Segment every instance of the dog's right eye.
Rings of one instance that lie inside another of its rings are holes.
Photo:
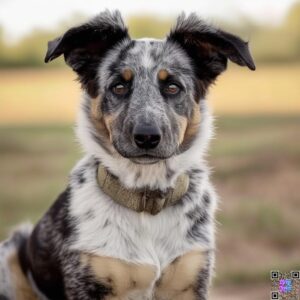
[[[121,84],[118,84],[112,87],[112,91],[115,95],[122,96],[128,93],[129,89],[125,85]]]

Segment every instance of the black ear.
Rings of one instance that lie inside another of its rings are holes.
[[[238,37],[231,34],[215,28],[206,24],[194,13],[186,17],[184,13],[178,17],[175,27],[171,31],[166,40],[179,43],[182,48],[186,51],[191,58],[195,66],[197,77],[207,85],[212,82],[222,72],[227,68],[227,59],[229,59],[235,63],[242,66],[247,66],[250,70],[255,70],[255,65],[249,51],[248,44]]]
[[[46,54],[45,61],[46,63],[58,57],[63,54],[66,62],[79,75],[79,79],[83,86],[91,96],[95,97],[98,93],[98,89],[96,81],[97,71],[102,59],[108,50],[112,49],[115,45],[125,39],[130,39],[127,29],[125,26],[119,11],[116,11],[112,13],[107,10],[98,15],[87,23],[80,26],[69,29],[64,35],[48,43],[48,50]]]

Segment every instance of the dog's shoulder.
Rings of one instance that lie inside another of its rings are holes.
[[[64,249],[68,248],[69,240],[72,236],[74,227],[71,216],[69,214],[69,206],[71,195],[71,188],[68,186],[58,197],[54,203],[38,223],[35,227],[28,241],[26,246],[23,250],[24,264],[23,268],[26,274],[31,276],[35,285],[37,286],[38,290],[42,291],[45,296],[50,299],[64,299],[63,273],[62,266],[62,258],[64,254]]]
[[[85,158],[78,162],[78,163],[70,174],[68,183],[66,188],[57,198],[42,218],[38,222],[32,231],[25,236],[20,243],[13,242],[16,238],[6,241],[0,251],[6,249],[6,253],[10,252],[17,255],[19,259],[15,265],[19,266],[20,272],[30,283],[31,288],[37,292],[42,299],[64,299],[65,293],[63,276],[65,266],[71,259],[71,252],[70,248],[73,240],[77,238],[76,230],[79,222],[71,212],[71,204],[74,197],[74,193],[78,193],[81,185],[84,185],[86,172],[90,172],[91,167],[97,164],[92,157]],[[10,290],[16,291],[16,287],[13,283]],[[0,283],[5,280],[0,276]],[[7,294],[9,300],[14,298]],[[6,287],[10,282],[5,282]],[[1,264],[3,269],[5,265]]]

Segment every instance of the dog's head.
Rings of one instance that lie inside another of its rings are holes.
[[[164,40],[143,39],[135,40],[130,38],[119,12],[112,13],[105,11],[87,23],[69,30],[62,36],[49,43],[45,61],[50,61],[63,54],[66,62],[77,73],[85,93],[83,112],[87,118],[90,138],[108,152],[118,154],[137,164],[151,164],[186,151],[193,143],[198,134],[202,117],[201,104],[209,87],[226,68],[228,59],[237,64],[254,70],[255,66],[252,59],[246,42],[233,35],[205,24],[194,13],[187,17],[183,14],[179,17],[175,26]]]

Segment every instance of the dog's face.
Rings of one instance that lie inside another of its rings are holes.
[[[192,138],[200,121],[200,111],[193,80],[193,72],[190,61],[186,55],[176,44],[164,41],[136,40],[138,41],[127,41],[116,47],[111,56],[105,61],[100,69],[99,78],[101,105],[100,110],[109,133],[110,139],[116,150],[123,156],[132,160],[137,163],[153,163],[161,159],[166,159],[178,152]]]
[[[222,31],[206,25],[193,14],[187,18],[183,15],[178,18],[176,25],[165,40],[154,40],[148,39],[132,40],[129,36],[118,11],[112,14],[106,11],[98,16],[88,23],[69,30],[61,37],[49,43],[46,61],[52,60],[63,53],[66,61],[78,75],[87,96],[84,107],[92,126],[91,135],[105,149],[110,152],[116,152],[135,163],[144,164],[154,163],[180,153],[189,148],[198,133],[201,120],[201,102],[209,86],[221,72],[226,69],[228,59],[240,65],[255,69],[247,44],[237,37]]]

